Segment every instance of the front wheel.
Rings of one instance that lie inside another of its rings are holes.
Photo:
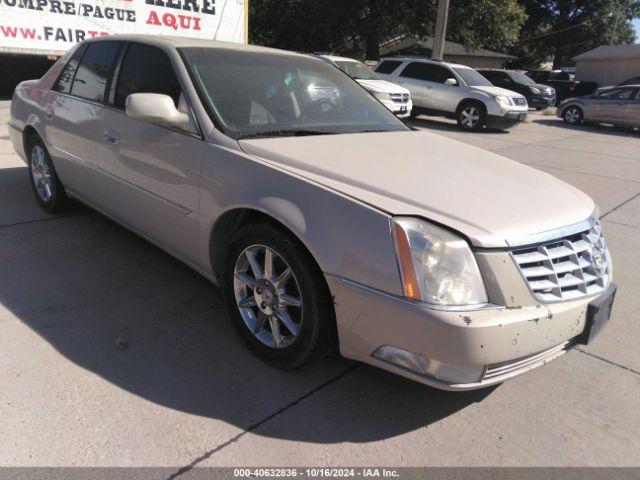
[[[484,107],[476,103],[466,103],[458,110],[457,119],[458,125],[465,130],[472,131],[477,131],[482,129],[486,123],[486,113]]]
[[[332,348],[335,319],[332,299],[321,272],[311,257],[301,244],[289,234],[268,224],[258,224],[241,228],[233,237],[227,256],[223,281],[225,301],[233,322],[250,349],[260,357],[278,368],[287,369],[297,368],[314,358],[328,352]]]
[[[564,111],[562,116],[564,120],[567,124],[574,125],[578,125],[582,123],[584,118],[583,114],[582,109],[576,106],[570,106]]]

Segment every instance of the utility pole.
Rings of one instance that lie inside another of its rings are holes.
[[[439,3],[437,20],[432,59],[442,61],[443,59],[448,19],[449,6],[450,0],[440,0]]]
[[[615,20],[613,29],[610,40],[610,45],[613,45],[614,43],[617,31],[619,19],[619,9],[616,9],[615,14]]]

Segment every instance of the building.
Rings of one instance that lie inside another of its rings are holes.
[[[626,44],[620,45],[602,46],[579,55],[574,58],[576,65],[576,79],[582,81],[592,81],[597,82],[599,87],[610,85],[615,85],[632,77],[640,76],[640,44]]]
[[[516,59],[516,57],[502,53],[484,49],[470,49],[459,43],[446,40],[444,50],[444,60],[461,64],[476,68],[503,68],[505,63]],[[434,37],[428,37],[418,38],[411,36],[401,36],[385,42],[380,45],[380,53],[381,57],[395,56],[417,56],[429,58],[432,56],[434,44]]]

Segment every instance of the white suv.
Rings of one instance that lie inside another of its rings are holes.
[[[382,79],[367,66],[361,62],[354,59],[342,57],[323,55],[318,55],[319,58],[332,65],[338,68],[351,77],[376,98],[399,118],[406,118],[411,116],[413,106],[410,92],[408,89],[398,85],[397,82],[393,83]]]
[[[413,115],[417,115],[422,113],[440,115],[456,119],[459,126],[466,130],[479,130],[483,127],[505,129],[525,120],[528,112],[528,105],[525,97],[512,91],[493,86],[486,78],[473,69],[464,65],[417,58],[393,58],[381,59],[374,71],[382,77],[401,84],[410,90],[414,102]]]

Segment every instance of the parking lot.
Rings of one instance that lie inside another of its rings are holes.
[[[29,186],[26,167],[13,152],[6,129],[9,101],[0,103],[0,466],[162,466],[179,468],[197,466],[640,466],[640,328],[638,318],[640,305],[640,133],[605,127],[569,127],[555,117],[533,112],[529,121],[508,132],[460,132],[451,121],[421,117],[411,124],[505,156],[551,174],[587,192],[597,201],[614,262],[614,277],[620,288],[611,324],[593,346],[578,348],[548,365],[498,387],[482,391],[462,393],[441,392],[370,367],[333,357],[296,372],[283,372],[270,368],[249,354],[228,323],[219,291],[191,269],[100,215],[80,206],[63,216],[49,216],[37,206]]]

